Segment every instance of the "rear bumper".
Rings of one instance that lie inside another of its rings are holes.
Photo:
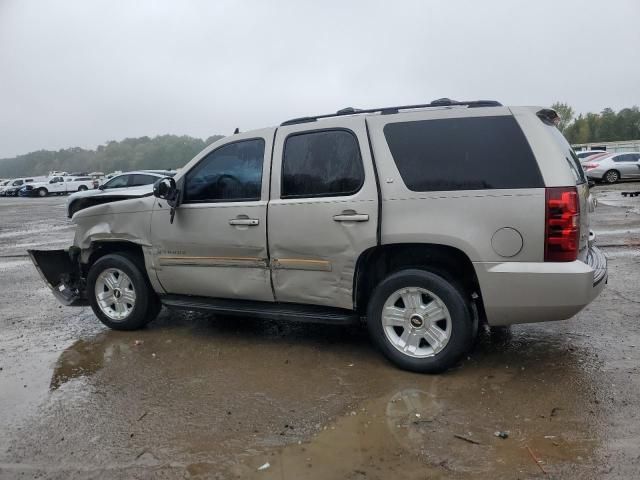
[[[474,263],[482,294],[483,301],[489,324],[494,326],[568,319],[579,312],[599,295],[607,281],[607,261],[601,250],[592,245],[589,249],[585,262],[579,260],[572,262],[530,262]]]
[[[89,304],[84,295],[84,281],[82,277],[77,253],[72,249],[68,250],[29,250],[28,252],[31,259],[39,273],[56,298],[64,305],[69,306],[85,306]]]

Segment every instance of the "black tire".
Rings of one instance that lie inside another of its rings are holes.
[[[38,192],[38,196],[43,197],[47,196],[48,194],[48,190],[45,188],[39,188],[37,194]]]
[[[157,316],[160,310],[160,303],[158,298],[151,286],[141,261],[134,256],[127,253],[117,253],[103,256],[92,265],[87,276],[87,295],[94,313],[103,324],[114,330],[135,330],[143,327]],[[104,313],[98,304],[95,291],[96,283],[100,274],[105,270],[114,268],[120,270],[128,276],[136,294],[135,303],[125,319],[114,320]]]
[[[78,187],[78,191],[85,191],[89,189],[86,186],[82,185],[81,185]]]
[[[81,208],[80,209],[81,206],[79,201],[74,201],[69,205],[68,214],[69,218],[72,218],[74,214],[78,212]]]
[[[614,184],[618,182],[620,178],[620,173],[616,170],[608,170],[603,176],[603,181],[610,184]]]
[[[393,363],[399,367],[406,370],[423,373],[440,373],[454,366],[465,353],[472,347],[474,335],[474,322],[471,311],[470,302],[465,300],[463,293],[450,282],[439,275],[424,270],[408,269],[394,273],[383,280],[374,290],[368,305],[367,325],[372,339],[385,356]],[[438,352],[429,357],[417,358],[402,352],[396,348],[386,336],[382,322],[382,309],[388,298],[397,291],[409,287],[420,287],[438,296],[448,310],[451,321],[451,333],[447,344]]]

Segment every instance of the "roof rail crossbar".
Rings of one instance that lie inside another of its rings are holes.
[[[503,105],[500,102],[493,100],[456,101],[446,98],[442,98],[433,101],[427,104],[421,104],[397,106],[385,107],[366,109],[359,109],[352,107],[347,107],[342,109],[335,113],[296,118],[282,122],[281,126],[293,125],[296,124],[313,122],[319,119],[334,117],[339,116],[374,113],[379,113],[384,115],[397,113],[401,110],[407,110],[434,107],[465,106],[469,108],[488,107],[498,107]]]

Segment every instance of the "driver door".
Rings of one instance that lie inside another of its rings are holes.
[[[159,282],[167,293],[234,299],[273,301],[267,250],[266,228],[271,146],[273,142],[274,129],[266,129],[257,134],[235,135],[217,143],[198,157],[176,176],[176,183],[181,191],[182,202],[175,212],[174,221],[170,223],[170,209],[165,200],[159,199],[155,202],[151,223],[153,265]]]

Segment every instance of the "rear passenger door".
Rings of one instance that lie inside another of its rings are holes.
[[[290,125],[278,128],[273,155],[271,194],[268,213],[268,235],[274,293],[277,301],[312,304],[352,309],[354,304],[352,294],[356,262],[362,252],[375,245],[378,220],[378,200],[376,180],[372,162],[364,118],[352,117],[318,121],[311,129],[309,124]]]

